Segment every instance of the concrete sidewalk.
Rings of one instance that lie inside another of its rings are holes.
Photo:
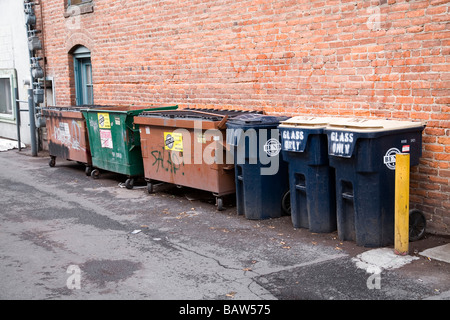
[[[13,140],[2,138],[0,138],[0,152],[2,152],[14,149],[18,149],[18,142],[17,140]],[[21,143],[21,148],[25,148],[26,146],[25,144]]]
[[[48,167],[48,158],[43,155],[34,158],[15,150],[0,153],[0,192],[1,220],[0,249],[2,256],[0,263],[0,299],[84,299],[211,300],[338,299],[342,300],[417,299],[450,299],[450,264],[428,255],[426,250],[450,243],[450,238],[431,235],[422,240],[410,244],[410,256],[402,257],[393,255],[392,248],[371,249],[358,247],[351,241],[339,241],[336,233],[314,234],[304,229],[293,229],[289,216],[261,221],[249,220],[237,215],[233,197],[225,198],[226,211],[216,211],[212,195],[194,190],[166,185],[158,187],[155,194],[148,194],[144,185],[131,190],[120,187],[125,177],[105,172],[98,181],[86,176],[82,165],[57,159],[55,168]]]
[[[420,253],[420,255],[425,257],[434,259],[448,263],[450,263],[450,244],[444,244],[446,245],[436,246],[438,247],[429,248]]]

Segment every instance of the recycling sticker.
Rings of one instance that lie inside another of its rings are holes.
[[[383,158],[383,162],[386,166],[387,168],[391,170],[395,170],[396,164],[396,154],[401,153],[399,149],[395,148],[390,148],[386,153],[384,157]]]
[[[164,146],[165,150],[169,150],[182,152],[183,150],[183,146],[182,135],[181,133],[173,132],[164,132]]]
[[[98,118],[99,128],[102,129],[110,129],[111,127],[110,118],[108,113],[98,113]]]
[[[281,144],[277,139],[271,138],[273,139],[269,139],[265,144],[263,148],[266,153],[270,158],[279,154],[281,150]]]

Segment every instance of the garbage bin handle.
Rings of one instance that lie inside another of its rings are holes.
[[[221,130],[226,128],[226,123],[228,119],[228,115],[225,115],[223,119],[219,122],[218,126],[218,130],[219,129]]]

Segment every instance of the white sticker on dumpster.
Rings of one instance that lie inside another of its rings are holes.
[[[113,147],[111,131],[110,130],[106,130],[100,129],[100,133],[101,147],[104,148],[108,148],[112,149]]]
[[[276,139],[272,138],[268,140],[263,147],[264,150],[269,157],[271,157],[275,156],[279,154],[281,150],[281,145],[279,141]]]
[[[387,168],[391,170],[395,170],[396,160],[396,154],[401,153],[399,149],[395,148],[390,148],[386,153],[384,157],[383,158],[383,162],[386,166]]]
[[[70,130],[69,128],[69,124],[67,123],[62,123],[62,121],[59,125],[59,135],[60,139],[58,140],[65,142],[70,142],[71,138]]]

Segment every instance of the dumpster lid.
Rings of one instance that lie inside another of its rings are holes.
[[[62,111],[80,111],[84,109],[101,108],[113,107],[114,106],[96,105],[77,105],[79,106],[74,105],[71,105],[67,106],[47,106],[43,108],[43,110]]]
[[[179,107],[175,105],[154,105],[148,106],[128,105],[122,106],[82,106],[81,111],[85,111],[89,112],[90,111],[94,112],[101,111],[115,112],[122,113],[131,113],[135,112],[140,113],[145,111],[158,110],[173,110]]]
[[[256,113],[260,111],[248,111],[228,110],[206,109],[185,108],[185,109],[174,110],[166,111],[147,111],[143,112],[140,116],[147,117],[162,117],[166,118],[189,119],[198,119],[214,121],[221,121],[226,115],[230,118],[245,114]]]
[[[302,127],[306,127],[325,128],[332,120],[333,122],[333,118],[329,117],[321,117],[301,116],[296,116],[281,122],[280,127],[296,127],[300,126]]]
[[[233,117],[245,114],[263,114],[263,112],[262,111],[254,110],[232,110],[222,109],[202,108],[186,108],[181,110],[190,110],[194,111],[211,113],[223,115],[228,115],[229,117]]]
[[[265,124],[269,125],[270,124],[278,124],[279,122],[287,119],[287,117],[282,117],[267,115],[259,114],[255,114],[249,113],[251,114],[246,114],[237,116],[229,120],[230,123],[248,125]]]
[[[402,121],[398,120],[378,119],[367,119],[345,118],[341,118],[339,119],[335,119],[330,122],[328,128],[331,129],[345,130],[359,132],[379,132],[397,130],[413,128],[423,128],[424,124],[420,122],[414,121]]]
[[[140,114],[140,117],[156,117],[160,118],[181,119],[198,119],[214,121],[219,121],[223,119],[223,115],[211,113],[199,112],[194,111],[190,110],[186,110],[179,110],[157,111],[147,111]]]

